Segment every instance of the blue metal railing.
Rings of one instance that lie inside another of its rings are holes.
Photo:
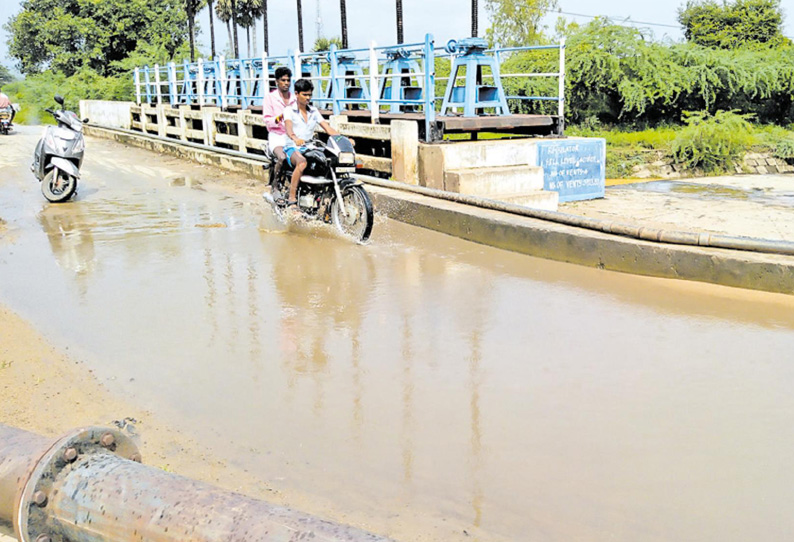
[[[452,66],[464,63],[466,53],[451,47],[435,47],[433,36],[428,34],[423,42],[378,48],[373,42],[369,48],[338,50],[333,44],[330,51],[305,53],[291,51],[285,56],[270,57],[265,54],[256,58],[201,60],[197,62],[138,68],[133,72],[137,103],[195,104],[205,106],[249,108],[262,105],[264,96],[275,86],[274,73],[278,66],[288,66],[294,74],[293,80],[304,76],[315,83],[314,104],[340,115],[348,106],[369,110],[374,123],[382,113],[423,112],[427,130],[436,120],[438,102],[443,102],[445,109],[464,109],[464,116],[476,116],[481,111],[493,108],[498,115],[510,114],[506,109],[489,105],[473,109],[469,98],[466,108],[456,96],[471,92],[482,92],[484,87],[480,81],[472,88],[474,78],[455,74],[450,77],[436,77],[436,61],[447,56]],[[550,77],[559,79],[557,96],[505,96],[511,100],[557,101],[559,118],[564,115],[565,45],[563,41],[558,45],[480,49],[475,52],[493,69],[491,75],[481,75],[493,80],[493,88],[504,95],[500,79],[515,77]],[[559,50],[559,71],[545,73],[500,73],[504,60],[518,51]],[[445,96],[436,96],[436,81],[448,81]],[[457,86],[458,78],[466,78],[465,86]],[[467,71],[477,64],[468,59]],[[495,102],[475,102],[475,104],[486,104]]]

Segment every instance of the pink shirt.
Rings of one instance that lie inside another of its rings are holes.
[[[287,106],[296,104],[296,99],[294,94],[290,93],[290,99],[288,104],[285,104],[278,89],[277,89],[265,96],[263,106],[263,114],[268,132],[276,134],[285,135],[286,133],[283,115],[284,110]],[[277,123],[275,119],[281,115],[281,121]]]
[[[1,92],[0,93],[0,108],[7,108],[11,106],[11,103],[7,95]]]

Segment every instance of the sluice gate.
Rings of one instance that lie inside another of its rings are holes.
[[[309,539],[326,542],[379,542],[387,539],[350,527],[341,525],[182,477],[142,464],[137,447],[128,436],[114,428],[93,427],[75,430],[54,441],[38,435],[0,424],[0,520],[12,524],[20,542],[85,542],[140,541],[173,542],[188,540],[198,542],[271,541],[283,542]]]

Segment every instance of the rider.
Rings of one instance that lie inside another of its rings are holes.
[[[307,165],[307,161],[302,153],[306,149],[305,143],[311,140],[317,127],[322,127],[324,131],[330,135],[340,135],[322,116],[318,110],[309,104],[314,88],[312,82],[306,79],[299,79],[294,86],[297,103],[284,110],[284,114],[286,133],[289,139],[284,149],[289,162],[294,168],[291,181],[287,206],[297,208],[297,190],[299,181]]]
[[[16,112],[12,105],[10,100],[8,96],[0,90],[0,109],[9,109],[11,113],[11,118],[10,122],[13,122],[14,117]]]
[[[276,156],[276,164],[272,171],[270,178],[271,193],[275,199],[281,197],[277,192],[277,183],[278,175],[285,159],[284,146],[287,141],[284,123],[284,109],[296,103],[294,94],[290,91],[292,73],[290,69],[282,66],[275,70],[275,76],[277,88],[268,94],[264,100],[263,109],[264,120],[268,131],[268,149]]]

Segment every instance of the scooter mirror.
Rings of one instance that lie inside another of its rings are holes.
[[[55,95],[54,98],[54,99],[59,105],[63,106],[64,104],[64,99],[63,97],[59,95]]]
[[[84,124],[89,122],[89,118],[84,118],[83,120],[82,118],[82,123],[84,123]]]

